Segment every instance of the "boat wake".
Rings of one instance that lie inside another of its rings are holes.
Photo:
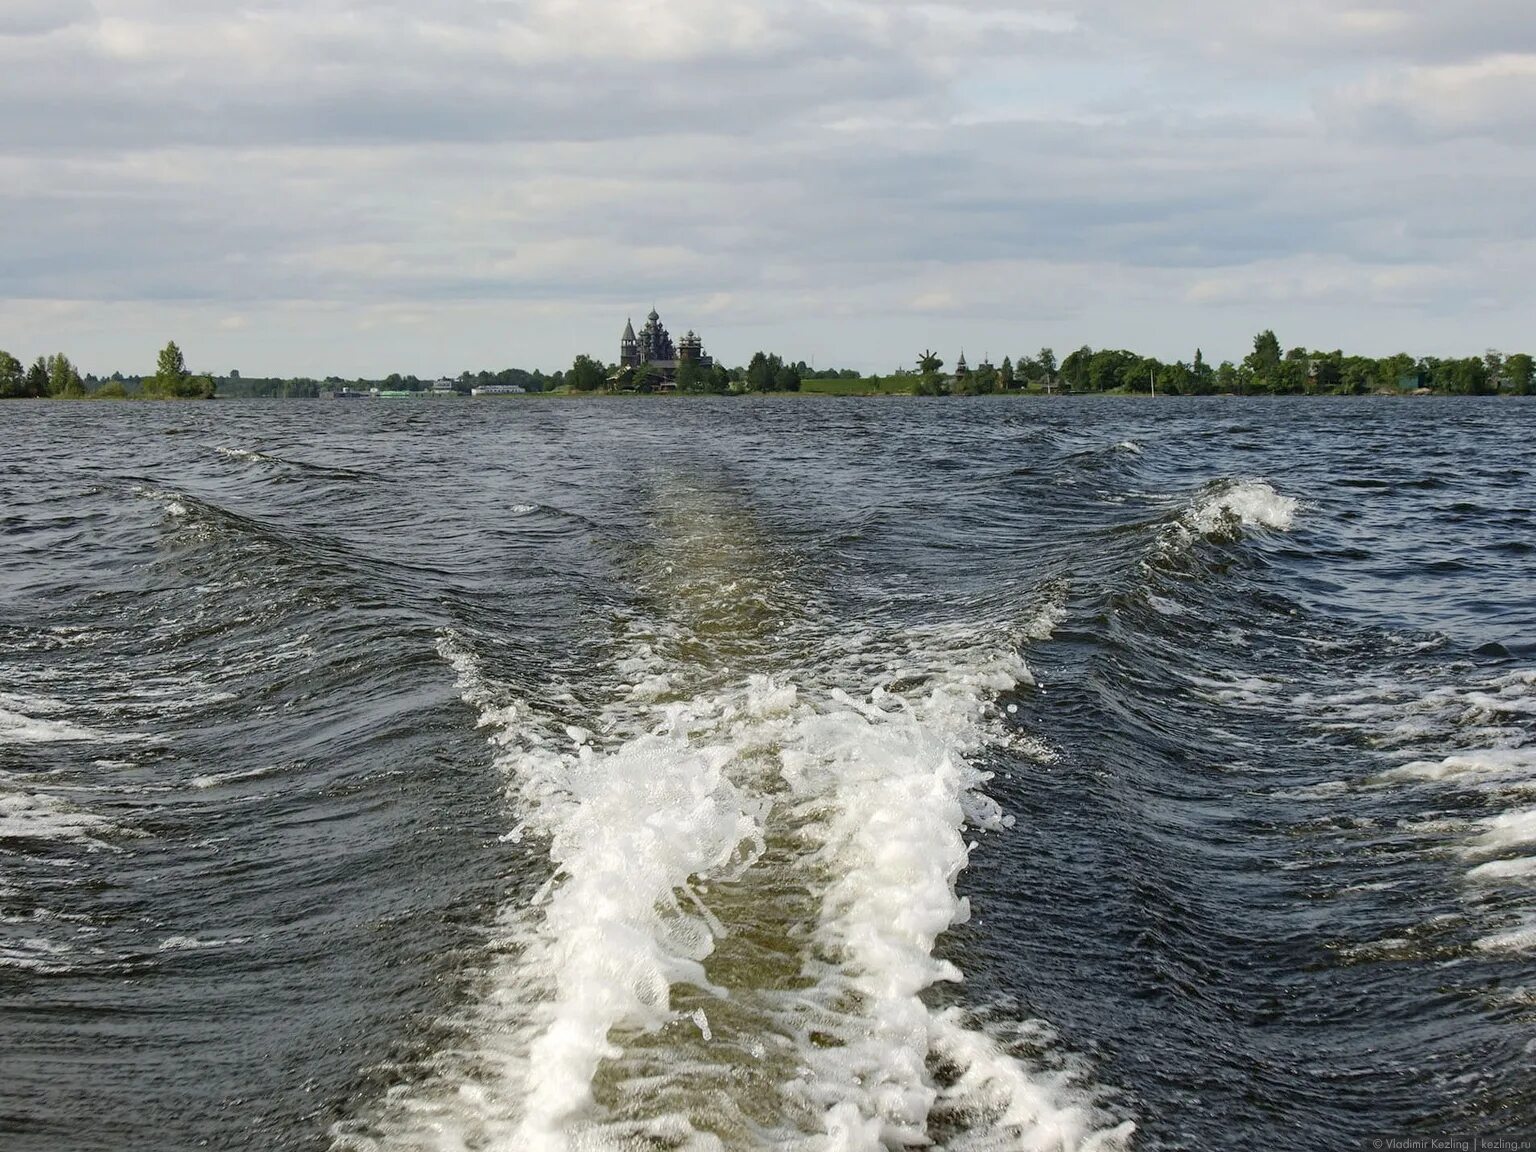
[[[665,585],[658,613],[621,620],[609,672],[592,678],[605,703],[529,698],[495,675],[494,642],[461,632],[445,632],[439,645],[496,751],[514,827],[543,876],[535,895],[510,901],[497,920],[488,963],[472,980],[471,1006],[454,1027],[461,1041],[388,1096],[375,1115],[337,1129],[336,1149],[795,1149],[855,1152],[908,1147],[1074,1149],[1122,1148],[1133,1126],[1108,1120],[1084,1077],[1028,1058],[1040,1027],[979,1027],[963,1008],[937,1005],[934,988],[963,980],[958,966],[935,952],[941,936],[971,913],[957,886],[981,835],[1003,832],[1012,821],[988,795],[978,754],[1006,734],[993,715],[996,696],[1033,684],[1014,637],[993,627],[836,630],[790,599],[758,545],[707,507],[665,508],[663,541],[645,563],[652,586]]]

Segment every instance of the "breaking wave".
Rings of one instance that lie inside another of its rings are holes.
[[[1184,515],[1184,523],[1198,533],[1209,536],[1231,535],[1237,528],[1258,527],[1281,531],[1291,530],[1300,503],[1293,498],[1282,495],[1264,480],[1248,479],[1219,484],[1198,499]]]

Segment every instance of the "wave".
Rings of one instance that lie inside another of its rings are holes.
[[[1204,546],[1235,544],[1251,534],[1282,533],[1292,531],[1302,506],[1295,498],[1283,495],[1263,479],[1228,479],[1209,484],[1159,520],[1140,565],[1143,581],[1137,592],[1144,597],[1152,590],[1144,585],[1160,569],[1182,577],[1204,566]],[[1187,605],[1165,596],[1148,605],[1164,616],[1182,615]]]
[[[62,701],[10,694],[0,694],[0,744],[44,744],[66,742],[102,742],[111,738],[95,730],[61,719],[53,718],[47,714],[64,711],[67,707]]]
[[[0,772],[0,840],[18,840],[34,842],[70,842],[92,845],[103,845],[102,838],[116,829],[110,820],[82,809],[57,796],[32,789],[23,780]]]
[[[1525,806],[1536,789],[1536,733],[1531,730],[1531,717],[1536,714],[1536,670],[1517,670],[1483,680],[1425,687],[1403,682],[1369,686],[1330,698],[1303,700],[1335,723],[1342,719],[1370,733],[1379,755],[1394,763],[1371,776],[1368,787],[1404,787],[1462,796],[1482,807],[1504,807],[1503,811],[1478,819],[1447,817],[1437,808],[1433,817],[1403,826],[1461,860],[1468,889],[1468,912],[1479,933],[1473,944],[1482,951],[1528,953],[1536,948],[1536,904],[1531,887],[1536,878],[1536,811]],[[1482,898],[1495,889],[1502,898],[1490,903]]]
[[[1199,534],[1215,537],[1231,536],[1242,528],[1264,528],[1279,531],[1290,531],[1300,504],[1296,499],[1282,495],[1263,479],[1245,479],[1218,484],[1199,497],[1184,513],[1182,521]]]
[[[349,482],[377,480],[377,476],[369,472],[332,464],[320,465],[253,449],[215,445],[214,452],[231,460],[267,466],[281,475],[285,473],[294,473],[303,478]]]
[[[250,943],[254,937],[244,936],[206,939],[181,935],[166,937],[159,945],[157,951],[162,952],[195,952]]]

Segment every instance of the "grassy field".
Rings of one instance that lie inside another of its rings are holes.
[[[885,394],[903,395],[910,394],[917,382],[917,378],[912,376],[893,376],[889,377],[871,377],[855,380],[802,380],[800,392],[804,393],[830,395],[866,395]]]

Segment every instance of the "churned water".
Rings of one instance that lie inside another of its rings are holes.
[[[1536,1108],[1536,406],[1519,400],[801,400],[5,405],[0,493],[0,1148],[32,1150],[248,1148],[350,1152],[787,1149],[809,1152],[1345,1148],[1377,1136],[1531,1133]]]

